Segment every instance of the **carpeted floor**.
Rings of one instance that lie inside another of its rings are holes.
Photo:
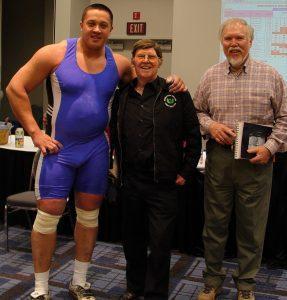
[[[30,244],[30,231],[13,227],[10,227],[9,240],[10,250],[7,254],[4,249],[5,236],[3,230],[0,233],[0,299],[27,299],[33,288],[33,271]],[[105,299],[116,299],[122,294],[125,289],[125,261],[121,245],[98,242],[93,254],[92,264],[89,270],[88,278],[96,295],[98,300]],[[193,257],[174,252],[172,257],[170,291],[170,299],[196,299],[197,292],[203,287],[202,275],[202,271],[204,267],[204,260],[201,258]],[[71,277],[73,266],[73,251],[74,243],[70,237],[60,236],[58,239],[57,247],[50,278],[50,288],[53,299],[70,299],[67,289],[68,283]],[[257,277],[258,282],[256,295],[258,299],[287,299],[287,270],[278,269],[276,270],[269,270],[264,267],[262,267]],[[217,299],[236,299],[236,291],[230,275],[236,266],[235,262],[225,262],[224,265],[227,270],[227,276],[224,286],[224,290],[222,295]]]

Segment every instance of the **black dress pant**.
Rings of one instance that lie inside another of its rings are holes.
[[[122,194],[123,212],[123,239],[124,251],[127,263],[126,268],[127,290],[132,292],[139,296],[144,295],[145,299],[168,299],[169,276],[171,249],[171,244],[173,236],[176,216],[177,212],[177,188],[175,184],[154,183],[151,178],[153,177],[133,174],[125,174],[123,182]]]

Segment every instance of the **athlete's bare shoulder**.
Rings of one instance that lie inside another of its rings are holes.
[[[57,44],[53,44],[45,46],[39,49],[25,65],[19,69],[17,73],[13,77],[10,82],[10,85],[14,87],[16,86],[24,88],[28,92],[32,90],[46,78],[50,74],[54,71],[64,58],[66,50],[66,45],[64,41]]]
[[[61,62],[64,58],[66,51],[67,43],[65,40],[58,43],[54,44],[47,45],[39,49],[34,55],[31,60],[41,64],[42,62],[51,68],[51,70],[55,69]]]
[[[131,63],[129,59],[122,55],[117,53],[113,53],[114,57],[118,70],[120,78],[124,81],[127,82],[133,79],[135,76]]]

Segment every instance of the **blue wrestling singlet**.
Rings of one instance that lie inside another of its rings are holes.
[[[44,158],[41,154],[36,176],[35,189],[37,199],[62,198],[67,198],[72,187],[79,192],[94,194],[104,194],[107,186],[108,158],[108,144],[104,131],[108,122],[108,105],[119,80],[118,71],[111,49],[105,46],[106,65],[103,71],[96,74],[88,74],[78,66],[76,58],[77,39],[67,39],[67,50],[63,60],[49,79],[50,90],[48,90],[49,105],[47,113],[51,132],[46,132],[64,146],[57,154],[48,154]]]

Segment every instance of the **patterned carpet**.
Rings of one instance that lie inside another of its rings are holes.
[[[4,245],[5,237],[2,229],[0,233],[0,299],[27,299],[27,296],[32,292],[33,284],[33,271],[30,244],[30,231],[13,227],[11,227],[9,237],[10,252],[6,253],[4,249]],[[92,264],[89,270],[88,279],[92,284],[92,288],[96,295],[98,300],[105,299],[116,299],[122,294],[125,289],[125,261],[121,245],[98,242],[93,254]],[[172,256],[170,291],[170,299],[196,299],[196,295],[203,285],[202,276],[202,271],[204,267],[204,262],[202,258],[188,256],[174,252]],[[60,236],[58,240],[55,258],[53,264],[50,281],[50,288],[53,299],[70,299],[67,290],[67,286],[72,274],[73,264],[73,250],[74,244],[71,237]],[[278,269],[272,270],[262,267],[257,277],[258,284],[256,293],[257,299],[287,299],[287,270]],[[224,284],[224,290],[222,295],[217,299],[236,299],[236,292],[231,278],[231,274],[236,265],[234,262],[225,262],[224,265],[227,270],[228,275]]]

